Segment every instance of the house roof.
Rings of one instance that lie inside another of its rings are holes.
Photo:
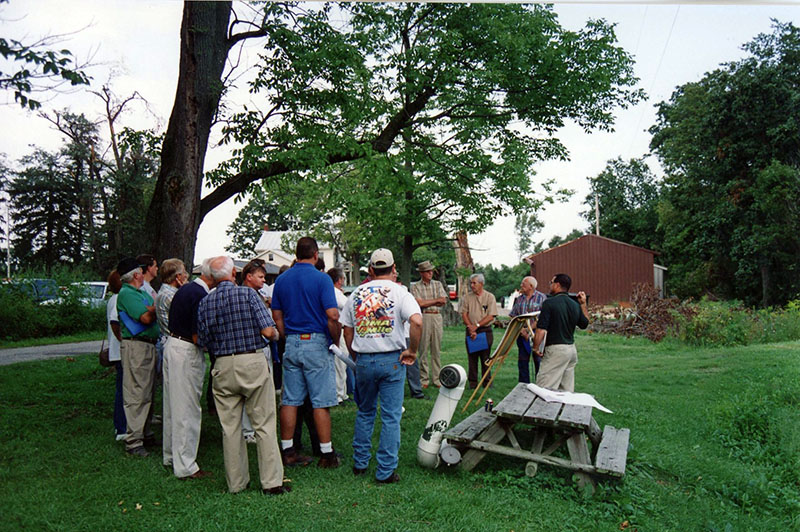
[[[653,254],[655,256],[660,254],[658,252],[630,244],[624,242],[593,234],[588,234],[561,244],[538,253],[532,254],[522,260],[530,265],[536,258],[563,247],[569,246],[582,239],[599,239],[619,245],[625,246],[645,252]]]
[[[288,254],[282,250],[282,240],[284,236],[291,233],[290,231],[263,231],[261,236],[255,246],[254,250],[257,256],[266,251],[270,251],[277,252],[286,257],[289,257],[290,260],[294,258],[291,253]],[[328,243],[318,241],[319,251],[332,249]]]

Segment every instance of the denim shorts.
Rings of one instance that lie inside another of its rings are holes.
[[[284,406],[301,406],[308,394],[313,408],[325,408],[339,405],[336,394],[335,373],[333,361],[333,356],[328,349],[328,340],[325,334],[316,333],[308,335],[291,334],[287,335],[285,351],[283,361],[283,389],[281,401]]]

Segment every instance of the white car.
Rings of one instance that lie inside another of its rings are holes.
[[[69,287],[61,287],[62,291],[68,290],[72,293],[77,295],[79,300],[82,305],[98,308],[106,305],[106,297],[108,294],[108,283],[104,281],[92,281],[90,282],[79,282],[71,283]],[[48,305],[54,305],[62,303],[64,300],[63,296],[45,301],[41,304]]]

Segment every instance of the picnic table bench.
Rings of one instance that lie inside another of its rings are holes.
[[[623,477],[625,470],[630,431],[626,428],[618,429],[608,425],[602,431],[592,416],[592,407],[554,402],[548,402],[534,394],[525,384],[520,383],[500,402],[490,411],[480,409],[447,431],[444,436],[450,443],[463,451],[460,467],[468,471],[473,469],[489,452],[523,459],[527,461],[525,469],[527,475],[532,476],[536,474],[539,464],[569,469],[577,475],[579,488],[586,486],[593,491],[595,486],[594,477]],[[520,445],[515,428],[533,428],[533,442],[529,451]],[[553,456],[554,452],[566,443],[569,459]],[[507,446],[500,443],[505,439],[509,440]]]

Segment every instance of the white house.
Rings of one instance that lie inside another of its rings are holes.
[[[260,238],[255,247],[256,258],[260,259],[279,268],[284,265],[290,266],[295,257],[293,251],[287,252],[283,250],[282,245],[285,235],[289,238],[289,247],[293,248],[296,243],[295,233],[287,231],[270,231],[265,228]],[[336,265],[335,252],[327,243],[318,241],[319,251],[319,255],[325,261],[326,270]]]

